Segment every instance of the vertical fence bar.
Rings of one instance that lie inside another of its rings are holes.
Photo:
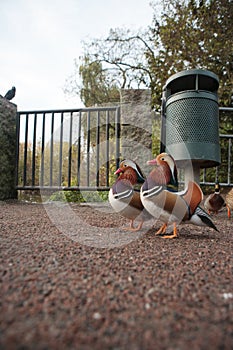
[[[227,180],[229,186],[231,182],[231,154],[232,140],[233,139],[229,138],[228,143],[228,175]]]
[[[68,185],[70,188],[71,184],[71,176],[72,160],[72,137],[73,121],[73,112],[71,112],[70,117],[70,122],[69,139],[69,148],[68,165]]]
[[[81,156],[81,127],[82,113],[83,112],[79,111],[78,120],[78,137],[77,148],[78,146],[77,155],[77,186],[80,186],[80,172]]]
[[[100,168],[100,159],[99,161],[100,153],[100,120],[100,113],[101,112],[97,111],[96,128],[96,186],[99,187],[99,182],[100,172],[99,166]]]
[[[51,124],[51,133],[50,137],[51,135],[50,142],[50,179],[49,184],[50,182],[50,187],[54,186],[53,185],[53,140],[54,134],[53,136],[54,130],[54,112],[52,113]]]
[[[15,175],[16,175],[15,181],[16,187],[16,189],[19,183],[19,158],[20,140],[20,113],[18,112],[16,116],[16,162],[15,167],[16,165],[16,171]]]
[[[88,111],[87,118],[87,185],[89,188],[90,184],[90,132],[91,134],[90,125],[90,111]]]
[[[33,135],[33,141],[32,158],[32,185],[34,188],[35,184],[35,175],[36,159],[36,137],[37,121],[37,115],[35,112],[34,116],[34,120]]]
[[[24,152],[24,163],[23,180],[23,186],[26,186],[27,184],[27,156],[28,140],[28,116],[29,118],[28,114],[26,114],[25,129],[25,135]]]
[[[61,186],[62,184],[62,166],[63,150],[63,124],[64,114],[62,111],[61,115],[60,130],[60,143],[59,147],[60,145],[59,156],[59,172],[58,185]]]
[[[116,146],[116,171],[119,167],[120,159],[120,110],[119,106],[116,110],[115,127]]]
[[[206,168],[204,168],[203,171],[203,183],[205,183],[206,179]]]
[[[43,113],[42,124],[42,132],[41,155],[41,164],[40,181],[40,186],[43,187],[44,185],[44,157],[45,141],[45,113]]]
[[[215,169],[215,183],[218,182],[219,176],[219,166],[216,166]]]
[[[106,113],[106,185],[108,188],[109,184],[109,125],[110,127],[109,122],[110,124],[109,117],[109,110],[107,110]]]

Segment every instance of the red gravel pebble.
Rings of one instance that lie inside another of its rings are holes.
[[[0,267],[1,299],[0,328],[0,349],[12,350],[78,349],[151,350],[149,349],[187,350],[223,349],[228,350],[233,349],[233,246],[232,221],[227,218],[226,211],[221,212],[213,219],[220,232],[209,229],[191,226],[181,226],[179,239],[167,240],[154,236],[157,225],[128,244],[113,248],[98,248],[81,244],[62,234],[50,219],[43,205],[0,201]],[[103,228],[120,226],[127,222],[116,214],[108,213],[101,213],[93,208],[73,204],[71,209],[83,217],[83,226],[76,229],[86,231],[91,224],[100,236]],[[123,230],[118,229],[122,235],[126,234]]]

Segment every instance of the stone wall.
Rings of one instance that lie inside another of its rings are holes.
[[[0,98],[0,200],[15,198],[17,197],[17,192],[15,188],[15,182],[16,150],[16,121],[17,107],[16,105],[1,97]]]
[[[129,158],[137,162],[144,171],[147,169],[146,161],[153,158],[151,151],[152,145],[152,119],[153,113],[151,109],[151,91],[147,89],[122,89],[121,92],[121,158]]]

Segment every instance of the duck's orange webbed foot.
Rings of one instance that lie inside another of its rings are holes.
[[[128,231],[132,232],[136,232],[140,230],[141,230],[142,226],[144,221],[141,221],[137,227],[134,227],[133,224],[134,221],[132,220],[130,221],[130,225],[129,227],[125,227],[122,229]]]
[[[166,232],[167,226],[166,222],[165,224],[163,224],[161,228],[155,233],[155,235],[159,235],[167,233]]]
[[[228,217],[230,220],[231,216],[231,210],[229,206],[227,204],[227,211]]]
[[[175,223],[174,222],[173,233],[174,234],[163,236],[164,239],[169,239],[178,238],[178,233],[177,228]]]

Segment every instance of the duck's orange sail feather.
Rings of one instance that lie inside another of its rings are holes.
[[[187,190],[183,196],[182,196],[185,201],[189,206],[191,216],[195,211],[195,210],[200,203],[203,199],[203,193],[200,187],[197,183],[190,181],[189,182],[187,188]]]

